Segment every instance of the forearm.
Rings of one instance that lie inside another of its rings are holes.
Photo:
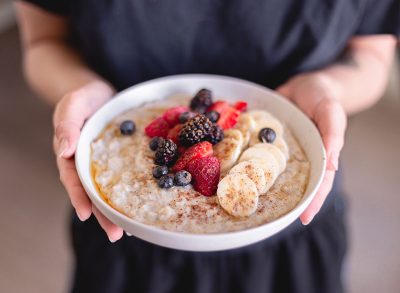
[[[78,54],[61,41],[57,40],[46,40],[30,45],[25,49],[24,68],[26,77],[33,89],[35,90],[51,104],[56,104],[65,94],[80,88],[85,85],[90,83],[97,82],[100,86],[104,86],[104,91],[112,91],[111,87],[99,76],[87,67],[81,60]]]
[[[337,63],[322,70],[320,72],[339,85],[337,96],[347,113],[351,114],[365,109],[369,107],[379,100],[382,96],[386,86],[395,48],[395,39],[388,36],[382,36],[378,37],[372,37],[378,46],[376,47],[365,46],[362,41],[356,40],[350,43],[347,50]]]
[[[71,48],[66,41],[69,35],[70,31],[67,18],[44,11],[36,6],[24,1],[16,1],[15,5],[21,36],[24,61],[24,70],[27,80],[34,89],[51,104],[56,104],[63,96],[76,90],[90,83],[96,85],[93,87],[105,92],[105,96],[110,96],[111,87],[86,65],[80,57],[78,53]]]

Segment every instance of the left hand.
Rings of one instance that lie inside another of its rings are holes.
[[[314,199],[300,217],[301,222],[305,225],[309,224],[322,206],[332,187],[335,174],[338,168],[339,156],[344,143],[344,138],[347,122],[346,114],[340,102],[343,93],[342,86],[330,76],[320,72],[313,72],[298,75],[290,79],[284,84],[277,89],[278,92],[289,99],[299,107],[310,119],[314,121],[320,132],[325,146],[327,157],[327,164],[325,176],[319,189]]]

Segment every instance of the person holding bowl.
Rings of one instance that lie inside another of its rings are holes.
[[[76,264],[72,292],[304,292],[343,292],[341,273],[346,247],[343,196],[335,176],[343,143],[348,115],[370,107],[381,97],[386,84],[400,28],[400,2],[395,0],[369,1],[360,0],[304,1],[241,1],[237,0],[203,1],[104,1],[31,0],[15,2],[23,47],[25,74],[30,85],[49,103],[54,105],[54,145],[60,177],[75,210],[72,226],[72,235]],[[275,89],[294,103],[316,123],[324,142],[328,158],[326,173],[317,195],[298,222],[272,238],[244,248],[229,251],[209,253],[191,253],[162,248],[123,234],[123,230],[109,221],[93,206],[81,185],[74,164],[74,153],[83,123],[117,92],[139,82],[163,76],[182,73],[211,73],[243,78]]]

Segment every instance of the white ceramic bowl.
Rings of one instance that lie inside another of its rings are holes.
[[[234,78],[214,75],[177,75],[149,81],[136,85],[123,91],[100,109],[88,120],[82,130],[75,157],[77,170],[82,183],[87,193],[94,204],[106,217],[130,234],[155,244],[175,249],[197,251],[211,251],[231,249],[251,244],[269,237],[285,228],[299,217],[314,197],[323,177],[325,168],[325,152],[321,138],[318,131],[312,122],[295,106],[273,91],[259,85],[246,81]],[[253,228],[235,232],[212,234],[192,234],[167,231],[135,221],[120,213],[107,204],[98,193],[92,179],[90,169],[91,143],[112,119],[128,109],[138,106],[146,102],[164,99],[172,95],[183,93],[191,95],[203,87],[211,89],[216,97],[221,97],[232,101],[242,99],[247,101],[250,109],[264,109],[268,110],[288,126],[298,139],[311,163],[311,171],[309,183],[303,199],[294,209],[285,215],[269,223]]]

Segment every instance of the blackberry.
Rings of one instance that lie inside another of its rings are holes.
[[[154,151],[156,151],[158,147],[163,141],[164,139],[161,137],[154,137],[150,140],[149,145],[150,149]]]
[[[195,113],[191,112],[182,112],[184,113],[180,114],[179,118],[179,122],[183,124],[184,123],[185,123],[196,115]]]
[[[194,111],[203,114],[206,110],[213,102],[212,97],[212,93],[210,90],[206,89],[200,89],[192,99],[190,103],[190,108]]]
[[[169,139],[165,139],[159,145],[155,153],[155,163],[158,165],[163,166],[161,165],[171,166],[174,164],[177,159],[178,155],[178,148],[176,144],[171,140]]]
[[[262,128],[259,132],[258,137],[261,142],[268,143],[272,143],[274,142],[276,138],[276,134],[274,130],[270,128]]]
[[[205,113],[205,115],[211,122],[216,123],[220,117],[220,114],[216,111],[212,111]]]
[[[223,130],[219,125],[215,124],[214,123],[212,130],[207,139],[210,143],[214,145],[223,140],[224,136],[224,134]]]
[[[120,131],[122,135],[131,135],[136,131],[136,127],[135,123],[131,120],[125,120],[127,121],[123,121],[120,125]]]
[[[168,174],[168,167],[166,166],[155,166],[153,169],[152,173],[154,178],[159,178],[163,176],[164,175]]]
[[[178,137],[180,144],[186,146],[190,146],[195,144],[206,139],[209,135],[212,129],[212,122],[208,118],[203,115],[198,114],[193,118],[186,122],[180,132]]]
[[[191,174],[188,172],[184,170],[177,172],[174,177],[174,184],[177,186],[185,186],[187,185],[191,182],[192,178]]]
[[[158,181],[158,186],[162,188],[166,188],[167,189],[172,187],[174,183],[174,180],[172,175],[163,175]]]

